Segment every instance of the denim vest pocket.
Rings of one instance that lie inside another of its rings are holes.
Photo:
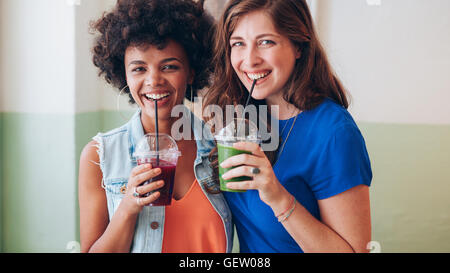
[[[201,185],[208,193],[215,194],[221,193],[219,181],[212,176],[210,176],[201,180]]]
[[[126,191],[126,187],[128,182],[128,178],[117,178],[113,179],[106,179],[104,183],[104,186],[106,193],[108,205],[109,219],[111,220],[112,217],[115,212],[119,206],[124,196]]]

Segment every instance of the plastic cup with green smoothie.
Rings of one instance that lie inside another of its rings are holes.
[[[228,171],[239,166],[237,166],[230,168],[224,168],[220,167],[221,163],[230,157],[245,153],[247,154],[251,154],[251,152],[237,149],[233,147],[233,144],[240,142],[249,142],[260,143],[260,139],[258,136],[258,129],[254,123],[247,119],[236,118],[214,136],[217,142],[218,154],[219,170],[220,188],[222,191],[233,192],[245,192],[245,190],[236,190],[228,189],[226,185],[229,182],[238,182],[252,180],[252,178],[247,176],[236,177],[228,180],[223,179],[222,175]]]

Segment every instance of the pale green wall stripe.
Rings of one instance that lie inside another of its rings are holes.
[[[131,111],[125,111],[121,112],[113,111],[103,111],[102,114],[102,131],[107,131],[115,128],[124,124],[129,121],[129,120],[135,112]]]
[[[3,114],[4,113],[0,112],[0,253],[4,252],[3,251],[3,224],[4,226],[3,217],[3,197],[2,199],[3,193],[3,143],[4,145],[3,138]]]
[[[102,126],[102,112],[93,112],[91,113],[83,113],[75,115],[75,152],[76,160],[75,164],[76,184],[76,209],[75,213],[76,217],[76,241],[80,242],[79,232],[80,234],[79,219],[78,190],[78,183],[79,161],[81,152],[84,147],[92,138],[99,130]]]
[[[74,115],[30,114],[4,113],[3,118],[3,175],[4,179],[2,196],[3,206],[3,231],[2,238],[4,252],[65,252],[67,242],[75,239],[77,222],[73,214],[76,210],[75,170],[74,139]]]
[[[414,125],[382,124],[360,123],[360,128],[365,138],[371,159],[374,177],[371,189],[373,240],[379,241],[384,252],[450,252],[450,246],[450,175],[450,126]]]

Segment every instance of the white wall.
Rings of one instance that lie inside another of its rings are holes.
[[[319,30],[334,67],[353,97],[352,113],[358,121],[427,124],[450,124],[450,34],[450,0],[379,0],[381,6],[370,6],[367,0],[316,0]]]
[[[209,11],[212,16],[218,20],[220,17],[222,13],[224,7],[227,1],[228,0],[216,0],[214,1],[205,1],[205,8]]]
[[[76,15],[75,19],[76,51],[76,94],[75,101],[76,113],[98,111],[101,107],[101,96],[104,85],[99,79],[97,75],[98,73],[92,62],[92,51],[94,36],[90,34],[90,21],[100,17],[104,8],[104,1],[100,0],[96,0],[94,1],[86,1],[80,2],[80,5],[74,7]]]
[[[0,105],[2,130],[0,132],[0,156],[11,160],[1,162],[1,196],[2,210],[0,214],[2,228],[0,236],[3,250],[15,252],[58,252],[65,251],[66,244],[79,236],[77,217],[78,210],[77,199],[76,163],[79,157],[76,147],[79,135],[76,131],[76,114],[80,111],[99,111],[102,102],[98,95],[102,93],[103,86],[96,76],[96,71],[92,65],[90,50],[92,43],[88,31],[88,22],[91,17],[98,17],[104,8],[101,1],[79,1],[54,0],[0,0]]]
[[[96,110],[127,111],[132,111],[136,108],[128,103],[128,96],[124,95],[119,97],[119,92],[117,89],[106,83],[105,79],[97,77],[98,71],[92,63],[92,55],[90,51],[89,54],[85,55],[84,59],[89,61],[85,65],[93,68],[93,72],[89,72],[89,77],[94,77],[97,84],[98,91],[96,92],[97,98],[97,106]],[[106,11],[110,11],[116,4],[117,0],[101,0],[99,5],[100,13],[93,13],[85,14],[84,19],[94,20],[99,18],[102,12]],[[89,47],[89,51],[92,48],[93,44],[92,45],[93,39],[91,34],[91,39],[89,43],[84,46]],[[95,109],[85,109],[81,107],[78,110],[78,112],[87,112]],[[82,96],[86,98],[90,96],[88,96]],[[84,51],[86,49],[81,49]]]
[[[1,31],[2,35],[1,58],[2,81],[0,85],[1,98],[0,111],[8,112],[43,113],[72,113],[74,109],[75,51],[74,21],[74,9],[64,1],[58,0],[1,0]]]
[[[2,39],[5,28],[3,27],[5,23],[3,14],[4,9],[4,5],[3,1],[0,1],[0,53],[0,115],[3,110],[4,106],[3,85],[2,83],[4,82],[3,71],[3,43]],[[0,125],[2,125],[2,121],[0,117]],[[1,163],[0,165],[0,175],[1,173]],[[0,181],[0,191],[1,189],[1,179]],[[1,132],[0,134],[0,140],[1,138]],[[1,146],[1,140],[0,142],[0,148]],[[0,158],[1,160],[1,156],[0,154]],[[0,216],[1,218],[1,214],[0,212]],[[1,246],[0,244],[0,248],[1,250]]]

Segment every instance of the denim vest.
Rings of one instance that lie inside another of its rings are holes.
[[[129,122],[122,126],[105,133],[100,133],[93,138],[98,144],[98,152],[100,160],[100,165],[103,175],[102,185],[105,190],[107,198],[107,204],[110,220],[117,209],[124,195],[121,193],[121,189],[126,185],[132,169],[137,165],[136,160],[133,156],[135,146],[144,134],[143,128],[140,117],[141,112],[139,109],[134,115]],[[233,228],[231,218],[231,213],[222,193],[214,194],[208,193],[207,188],[218,190],[218,187],[213,178],[213,173],[208,156],[210,151],[215,145],[211,139],[209,130],[203,129],[204,123],[194,115],[191,111],[184,107],[183,116],[181,120],[192,126],[197,146],[197,155],[193,166],[194,170],[195,176],[203,192],[221,218],[223,223],[227,241],[226,251],[231,253],[233,240]],[[140,252],[161,253],[163,240],[164,228],[165,206],[157,207],[148,206],[143,208],[138,217],[136,224],[134,236],[131,248],[131,252]],[[203,131],[203,135],[208,134],[208,139],[202,136]]]

